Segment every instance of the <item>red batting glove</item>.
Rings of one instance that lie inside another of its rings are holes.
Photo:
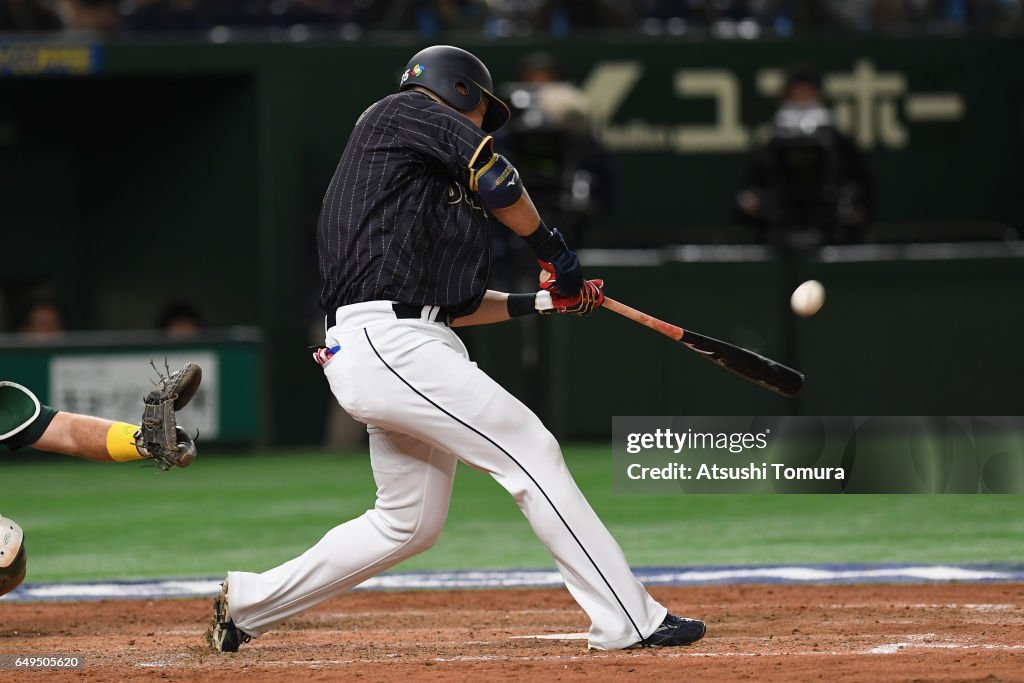
[[[313,360],[322,366],[325,366],[330,359],[339,351],[340,346],[335,346],[331,348],[321,347],[316,347],[312,354]]]
[[[542,312],[548,313],[553,312],[581,316],[588,316],[604,303],[603,287],[604,283],[603,279],[585,280],[580,290],[572,296],[564,296],[558,291],[554,267],[549,262],[539,261],[542,270],[540,274],[540,285],[541,289],[550,293],[554,309]]]

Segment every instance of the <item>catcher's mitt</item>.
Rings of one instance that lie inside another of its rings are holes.
[[[174,466],[186,468],[198,454],[194,441],[183,429],[177,426],[175,412],[185,407],[194,396],[201,382],[202,372],[198,365],[189,362],[172,374],[165,364],[166,376],[154,367],[160,379],[144,399],[144,410],[139,431],[136,435],[136,446],[143,455],[152,459],[160,470],[165,471]]]

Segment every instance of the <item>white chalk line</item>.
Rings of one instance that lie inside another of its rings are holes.
[[[640,568],[636,570],[638,579],[649,585],[697,585],[751,583],[837,583],[987,581],[1024,581],[1024,567],[1011,567],[1004,569],[947,565],[859,566],[797,566],[710,567],[706,568]],[[217,594],[222,577],[207,579],[181,579],[157,581],[38,584],[26,584],[0,599],[6,601],[127,599],[147,599],[177,597],[209,597]],[[551,570],[423,572],[387,574],[371,578],[359,586],[357,590],[403,590],[528,587],[559,587],[564,585],[559,572]]]
[[[649,654],[660,659],[669,658],[735,658],[800,656],[805,657],[860,656],[898,654],[913,649],[976,650],[1024,650],[1024,645],[1012,645],[985,643],[941,642],[928,642],[927,638],[934,634],[906,635],[903,641],[879,646],[863,651],[830,651],[826,650],[763,652],[732,652],[670,651],[659,648]],[[439,663],[547,661],[591,661],[613,657],[618,653],[591,651],[584,655],[462,655],[447,657],[436,657],[426,660]],[[395,653],[390,653],[381,658],[363,658],[343,659],[259,661],[251,664],[258,667],[333,666],[369,664],[407,663],[414,661]],[[136,663],[135,668],[166,668],[184,665],[183,657],[176,660],[159,660]],[[558,635],[575,641],[587,634],[544,634],[536,636],[522,636],[517,638],[553,639]],[[643,650],[628,650],[629,656],[646,656]],[[194,667],[195,663],[190,660],[187,665]]]
[[[962,641],[938,640],[935,634],[912,634],[901,636],[902,640],[898,642],[883,644],[867,650],[862,654],[896,654],[903,651],[913,649],[942,649],[965,650],[977,649],[986,650],[1024,650],[1024,645],[1015,645],[988,643],[974,643]]]
[[[657,653],[649,655],[660,659],[669,658],[733,658],[777,656],[814,656],[847,655],[856,653],[818,651],[774,653],[730,652],[717,653],[701,652],[667,652],[662,649],[658,649]],[[601,656],[596,654],[584,656],[550,655],[536,656],[491,655],[444,657],[431,660],[437,662],[497,661],[584,661],[593,660]],[[630,650],[627,652],[646,652],[643,650]]]
[[[884,607],[894,609],[904,608],[921,609],[947,609],[968,610],[984,612],[1007,611],[1019,610],[1024,612],[1024,605],[1004,604],[995,603],[991,604],[976,604],[966,603],[962,604],[950,603],[886,603]],[[880,603],[841,603],[839,604],[823,604],[815,605],[816,608],[837,609],[867,609],[878,610]]]

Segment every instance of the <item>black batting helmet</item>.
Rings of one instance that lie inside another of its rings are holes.
[[[510,113],[506,104],[493,94],[493,83],[490,73],[482,61],[467,51],[453,46],[437,45],[423,49],[411,58],[401,78],[399,91],[416,86],[421,86],[431,91],[452,107],[462,111],[474,110],[485,96],[491,100],[484,117],[482,127],[486,132],[493,132],[509,121]]]

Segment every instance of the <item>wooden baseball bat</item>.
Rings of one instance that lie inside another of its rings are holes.
[[[794,397],[801,391],[805,378],[802,373],[752,351],[672,325],[606,296],[602,305],[607,309],[648,327],[684,345],[717,365],[757,384],[787,397]]]

